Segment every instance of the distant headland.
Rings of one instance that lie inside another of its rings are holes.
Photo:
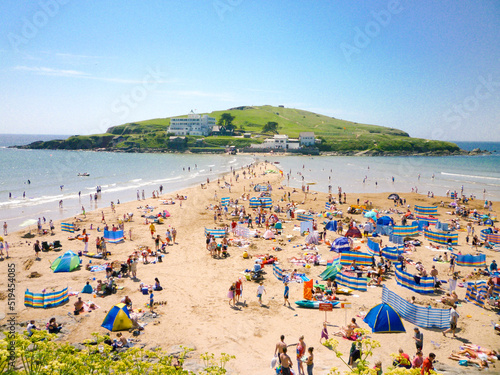
[[[451,142],[410,137],[408,133],[394,128],[358,123],[339,119],[303,110],[278,106],[263,105],[265,106],[243,106],[202,114],[192,112],[187,115],[168,118],[153,119],[110,127],[104,134],[70,136],[66,139],[34,142],[17,148],[38,149],[80,150],[127,152],[159,152],[230,153],[245,152],[249,153],[268,152],[283,153],[374,156],[379,155],[449,155],[470,154]]]

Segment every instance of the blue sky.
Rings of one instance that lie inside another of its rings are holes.
[[[45,0],[35,1],[5,0],[0,3],[0,133],[94,134],[104,132],[108,126],[147,119],[186,114],[191,110],[207,112],[243,105],[285,105],[353,121],[399,128],[416,137],[435,139],[500,141],[500,1],[472,1],[307,1],[210,0],[190,1],[105,1]]]

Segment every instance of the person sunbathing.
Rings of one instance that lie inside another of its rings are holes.
[[[455,353],[453,353],[448,357],[451,359],[458,361],[465,361],[466,364],[474,364],[478,365],[481,369],[488,368],[488,364],[487,360],[478,358],[470,358],[466,356],[459,355]]]
[[[342,336],[349,339],[353,336],[355,332],[353,331],[358,328],[360,328],[359,327],[356,322],[356,318],[352,318],[351,323],[349,323],[346,327],[342,327],[340,331],[335,332],[334,335],[341,336]]]
[[[463,350],[457,353],[460,354],[464,354],[472,352],[478,353],[483,353],[487,355],[487,356],[491,356],[497,358],[498,352],[495,350],[470,344],[465,344]]]

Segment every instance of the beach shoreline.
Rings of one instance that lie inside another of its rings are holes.
[[[91,273],[84,268],[91,260],[94,265],[105,262],[83,257],[82,269],[74,272],[53,274],[49,267],[56,257],[67,250],[82,251],[85,246],[80,241],[67,239],[67,233],[60,230],[60,221],[56,223],[55,235],[37,236],[31,239],[21,238],[26,229],[7,234],[5,238],[11,245],[9,262],[2,262],[0,266],[5,271],[8,263],[15,262],[18,275],[17,299],[16,301],[18,322],[34,319],[42,326],[51,316],[58,316],[68,322],[61,340],[71,342],[81,342],[92,331],[108,332],[99,326],[108,310],[127,294],[138,308],[144,309],[148,298],[139,292],[139,283],[152,284],[157,276],[165,289],[156,293],[158,301],[167,301],[166,305],[158,306],[158,330],[148,324],[140,338],[149,347],[159,345],[166,349],[178,345],[195,347],[195,356],[206,351],[217,354],[223,352],[236,355],[236,360],[227,365],[235,373],[261,373],[268,365],[280,335],[285,334],[287,344],[294,343],[304,333],[306,342],[315,348],[315,372],[324,373],[332,366],[347,370],[328,349],[319,345],[323,314],[317,311],[296,308],[289,309],[282,306],[282,284],[272,275],[272,269],[266,266],[264,308],[260,307],[255,296],[257,285],[249,280],[243,282],[243,299],[247,302],[236,309],[228,307],[226,295],[230,284],[242,276],[241,272],[252,267],[253,261],[241,258],[244,250],[253,256],[270,253],[277,256],[285,269],[294,268],[289,258],[303,256],[302,247],[295,247],[305,241],[295,230],[299,222],[286,219],[285,214],[278,214],[284,221],[284,241],[279,243],[283,251],[274,251],[277,242],[255,239],[248,248],[229,247],[230,257],[225,259],[211,259],[205,248],[204,229],[231,223],[229,219],[213,222],[214,211],[206,208],[217,203],[221,197],[241,198],[243,194],[257,195],[251,189],[251,184],[271,184],[273,202],[283,206],[288,202],[279,200],[289,192],[300,208],[322,213],[328,194],[311,191],[303,204],[304,194],[286,186],[280,187],[285,176],[275,173],[262,174],[272,168],[277,168],[276,164],[260,163],[253,167],[257,175],[251,179],[243,178],[244,168],[222,176],[218,180],[211,180],[205,190],[198,185],[153,198],[137,201],[123,202],[116,206],[116,214],[108,207],[77,215],[81,220],[78,224],[90,233],[90,248],[94,249],[97,226],[102,226],[101,217],[103,213],[109,225],[118,224],[118,219],[130,212],[134,213],[133,221],[125,224],[125,242],[107,245],[112,254],[110,260],[124,260],[143,245],[154,249],[154,242],[138,206],[151,205],[156,207],[154,213],[167,209],[171,215],[163,225],[157,225],[158,233],[165,239],[164,231],[175,226],[179,243],[169,247],[162,263],[138,265],[138,282],[127,278],[118,279],[118,285],[123,288],[115,295],[100,298],[84,295],[99,305],[100,309],[82,316],[79,323],[72,323],[68,317],[76,297],[70,297],[69,303],[52,309],[34,309],[23,306],[23,292],[27,289],[33,292],[56,289],[68,286],[73,291],[80,291],[88,280],[94,286],[97,278],[104,279],[102,273]],[[490,328],[480,341],[474,333],[490,323],[489,312],[471,304],[463,303],[460,309],[459,335],[476,344],[488,347],[495,346],[497,338]],[[352,311],[336,310],[328,315],[332,332],[344,324],[345,315],[350,319],[379,303],[382,288],[369,288],[367,292],[359,292],[359,297],[347,297],[353,305]],[[381,342],[383,346],[376,350],[371,362],[381,359],[385,368],[390,365],[390,353],[395,353],[400,346],[413,355],[415,345],[409,343],[413,325],[405,321],[406,333],[388,335],[372,334],[372,338]],[[425,329],[424,354],[434,350],[441,362],[458,367],[456,362],[445,359],[452,350],[456,350],[460,344],[459,340],[444,339],[439,330]],[[373,207],[383,210],[393,206],[386,193],[354,193],[348,195],[347,203],[341,206],[345,216],[348,205],[357,203],[357,199],[371,201]],[[43,252],[40,261],[34,260],[33,243],[35,239],[47,240],[59,239],[64,247],[61,253]],[[422,194],[399,192],[413,208],[414,204],[436,205],[442,200],[449,204],[450,198],[439,196],[429,198]],[[438,254],[422,246],[412,257],[430,268],[434,264],[438,266],[440,274],[446,274],[447,265],[432,262],[432,256]],[[392,275],[385,284],[406,299],[415,293],[396,285]],[[325,267],[302,268],[307,276],[316,280]],[[302,298],[302,284],[291,285],[291,302]],[[324,260],[331,259],[331,253],[325,244],[318,245],[318,251]],[[464,245],[465,232],[459,232],[459,249],[465,253],[471,247]],[[499,253],[485,250],[488,265],[493,258],[500,262]],[[339,338],[341,350],[347,354],[351,342]],[[450,209],[439,207],[439,217],[447,221],[452,217],[445,212]],[[483,211],[481,200],[473,200],[468,206]],[[161,206],[160,201],[171,196],[177,204]],[[429,297],[419,296],[422,300],[431,302],[437,295]],[[493,212],[496,216],[499,202],[493,202]],[[175,199],[176,195],[187,196],[187,200],[180,201]],[[355,242],[365,252],[367,243]],[[465,296],[463,288],[458,290],[461,301]],[[329,232],[327,238],[331,240],[339,236]],[[357,222],[365,220],[359,215],[353,215]],[[232,184],[230,194],[224,182]],[[36,271],[40,277],[29,278]],[[1,280],[0,285],[5,290],[5,280]],[[127,235],[132,228],[132,241]],[[241,201],[247,209],[249,201]],[[439,347],[433,347],[432,341],[439,343]],[[421,234],[418,239],[427,244]],[[462,268],[463,274],[471,269]],[[236,173],[241,176],[236,183]],[[287,243],[287,235],[293,236]]]

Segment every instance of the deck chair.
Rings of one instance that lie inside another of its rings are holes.
[[[59,240],[55,240],[53,243],[53,245],[54,249],[58,248],[62,248],[62,246]]]
[[[51,250],[50,246],[48,245],[47,241],[43,241],[42,244],[42,251],[46,251],[44,252]]]

